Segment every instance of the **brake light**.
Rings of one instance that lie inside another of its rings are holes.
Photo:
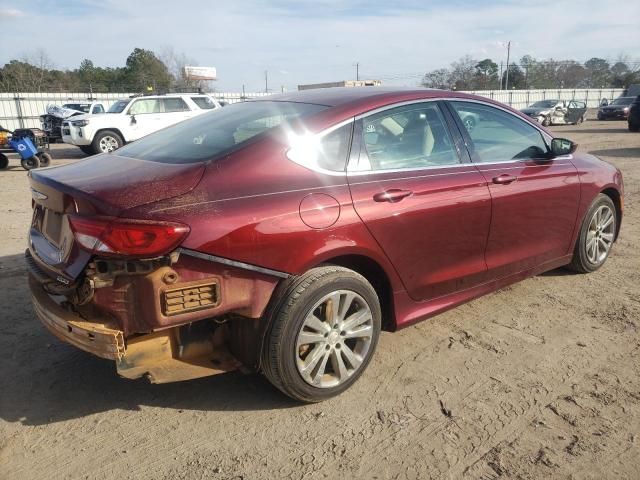
[[[177,246],[188,234],[190,230],[188,226],[176,223],[164,222],[155,222],[104,217],[90,217],[70,216],[69,218],[72,230],[77,242],[85,248],[95,253],[108,256],[122,256],[153,257],[165,254]]]

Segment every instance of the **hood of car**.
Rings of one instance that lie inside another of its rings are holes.
[[[529,115],[532,114],[545,114],[549,112],[549,109],[535,108],[526,108],[521,110],[521,112]]]

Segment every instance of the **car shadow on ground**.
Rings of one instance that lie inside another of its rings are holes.
[[[174,409],[178,412],[187,410],[202,411],[248,411],[290,408],[300,405],[282,394],[258,374],[229,373],[190,381],[158,385],[150,384],[146,379],[128,380],[117,376],[114,361],[104,360],[65,344],[50,334],[36,318],[31,305],[27,284],[26,269],[18,266],[21,255],[0,257],[0,303],[9,306],[0,317],[0,383],[2,390],[0,397],[0,418],[9,422],[20,422],[25,425],[42,425],[86,416],[105,411],[123,410],[136,411],[146,406]]]
[[[597,156],[606,156],[620,158],[636,158],[640,157],[640,147],[638,148],[627,148],[607,149],[595,150],[589,151],[589,153]],[[640,135],[639,138],[640,141]]]

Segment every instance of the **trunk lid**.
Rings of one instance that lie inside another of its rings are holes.
[[[179,196],[188,192],[199,183],[205,168],[204,163],[184,164],[167,164],[111,155],[100,155],[70,165],[30,171],[29,178],[33,201],[33,213],[29,236],[29,252],[35,263],[51,277],[65,284],[70,284],[80,275],[91,258],[91,254],[76,244],[69,222],[69,215],[94,215],[119,216],[126,210],[146,204]]]

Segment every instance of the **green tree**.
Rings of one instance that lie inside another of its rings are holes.
[[[498,81],[498,66],[495,62],[488,58],[476,63],[475,68],[476,84],[478,88],[485,90],[496,88]]]
[[[611,77],[611,73],[609,69],[609,64],[605,59],[594,57],[587,61],[584,66],[587,71],[590,78],[590,87],[606,87],[610,85]]]
[[[173,79],[166,66],[152,51],[139,48],[135,48],[126,60],[125,75],[128,83],[132,89],[144,91],[151,89],[158,90],[166,90],[171,86]]]

